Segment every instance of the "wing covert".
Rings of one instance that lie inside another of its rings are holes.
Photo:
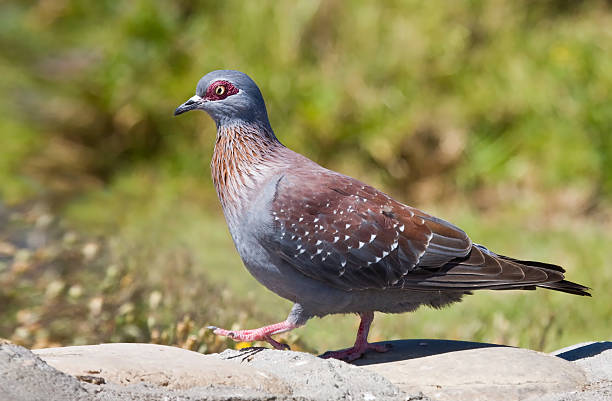
[[[295,185],[279,184],[272,206],[273,230],[264,240],[265,247],[271,252],[275,252],[284,260],[305,275],[345,290],[378,289],[401,286],[403,277],[410,272],[420,269],[423,264],[433,267],[441,266],[454,259],[464,257],[470,252],[471,242],[465,233],[449,223],[397,202],[385,194],[352,178],[332,173],[318,181],[318,185]]]

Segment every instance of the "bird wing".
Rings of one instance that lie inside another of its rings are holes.
[[[472,242],[463,231],[447,222],[400,203],[381,192],[352,178],[331,172],[300,181],[293,179],[281,179],[271,206],[273,229],[263,240],[264,246],[305,275],[345,290],[378,289],[403,286],[407,277],[413,275],[422,281],[439,273],[437,269],[451,261],[466,257],[471,252]],[[437,285],[432,283],[432,290]]]

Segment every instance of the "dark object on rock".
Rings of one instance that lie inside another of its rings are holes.
[[[588,295],[587,287],[564,280],[564,270],[559,266],[540,262],[519,260],[496,254],[481,245],[476,244],[458,227],[395,200],[374,188],[352,178],[324,168],[280,144],[271,128],[263,98],[256,84],[246,75],[238,71],[220,70],[205,75],[198,83],[195,95],[175,110],[175,115],[197,109],[206,111],[217,124],[217,137],[212,163],[213,180],[234,242],[246,267],[257,280],[279,295],[296,303],[286,321],[254,330],[230,331],[213,327],[215,334],[228,336],[237,341],[266,340],[277,348],[287,348],[270,337],[300,326],[312,317],[338,313],[357,313],[362,317],[354,348],[327,353],[323,356],[351,360],[358,358],[370,349],[384,353],[388,348],[367,343],[367,336],[375,311],[393,313],[412,311],[423,305],[439,308],[457,301],[475,289],[507,290],[512,289],[532,290],[541,287],[578,295]]]
[[[97,385],[105,384],[106,382],[104,378],[95,376],[87,375],[80,375],[75,377],[81,381]]]

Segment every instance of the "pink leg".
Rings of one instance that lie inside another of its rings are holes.
[[[389,346],[385,345],[377,345],[368,343],[367,339],[370,327],[374,317],[374,312],[367,312],[363,313],[360,313],[361,320],[354,346],[351,348],[335,351],[329,351],[320,356],[326,359],[331,358],[343,360],[349,362],[360,358],[366,351],[371,350],[378,352],[385,352],[389,350]]]
[[[272,339],[271,335],[277,334],[291,330],[299,326],[299,325],[285,321],[256,329],[231,331],[219,328],[213,326],[209,326],[209,329],[213,329],[214,334],[229,337],[235,341],[240,341],[249,342],[263,340],[268,342],[276,349],[289,349],[288,345],[280,343]]]

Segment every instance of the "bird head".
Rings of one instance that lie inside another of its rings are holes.
[[[196,88],[196,94],[176,109],[174,113],[175,116],[192,110],[202,110],[207,112],[219,127],[226,125],[245,123],[259,125],[265,128],[270,127],[265,104],[261,92],[253,80],[247,75],[239,71],[227,70],[216,70],[207,74],[200,79]]]

